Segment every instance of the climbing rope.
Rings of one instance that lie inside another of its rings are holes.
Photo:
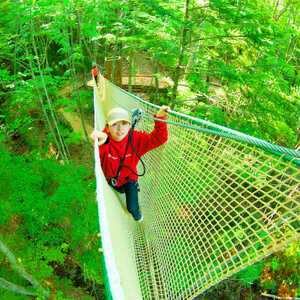
[[[138,180],[141,188],[140,205],[145,220],[142,226],[136,224],[126,213],[115,194],[104,184],[102,201],[106,207],[105,214],[111,229],[108,234],[112,240],[109,255],[103,246],[107,269],[110,270],[111,261],[110,256],[113,251],[119,275],[118,285],[123,291],[125,299],[192,299],[220,281],[243,269],[299,239],[299,186],[300,182],[299,161],[299,152],[267,142],[221,126],[172,111],[167,121],[169,138],[167,143],[143,156],[147,169],[147,175]],[[95,113],[102,122],[97,128],[104,128],[104,117],[111,108],[119,106],[129,111],[138,108],[143,111],[143,118],[136,129],[150,132],[153,128],[153,116],[159,108],[123,90],[101,77],[99,85],[99,89],[95,88]]]

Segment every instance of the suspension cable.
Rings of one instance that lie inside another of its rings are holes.
[[[273,153],[279,156],[285,155],[281,158],[293,161],[293,163],[300,165],[300,152],[289,148],[273,144],[260,139],[220,125],[215,124],[211,122],[190,116],[174,111],[169,111],[172,116],[179,117],[189,122],[196,124],[197,125],[192,125],[173,121],[169,120],[164,120],[152,117],[152,116],[143,115],[144,118],[160,121],[172,125],[186,128],[210,134],[228,138],[239,141],[248,143],[272,152]],[[126,91],[115,85],[119,89],[124,93],[133,97],[141,103],[158,109],[159,106],[148,102]],[[113,99],[111,100],[117,105],[130,112],[130,110],[126,107],[120,103]],[[204,125],[209,128],[200,127]]]

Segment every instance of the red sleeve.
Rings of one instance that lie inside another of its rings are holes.
[[[136,131],[135,134],[134,143],[137,150],[140,156],[141,156],[153,149],[154,149],[160,146],[165,143],[168,139],[167,123],[155,120],[155,125],[153,131],[149,134],[143,131]],[[154,117],[160,119],[164,120],[164,117],[157,117],[155,114]]]
[[[96,68],[92,68],[92,73],[95,77],[97,75],[99,70]]]
[[[102,144],[104,145],[100,145],[99,148],[99,152],[101,164],[103,165],[103,163],[104,163],[108,148],[108,145],[106,144]]]
[[[101,145],[99,145],[99,154],[102,167],[104,166],[105,159],[107,154],[108,148],[109,139],[109,135],[106,127],[101,131],[107,134],[108,136],[108,137],[105,143]]]

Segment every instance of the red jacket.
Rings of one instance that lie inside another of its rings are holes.
[[[92,69],[92,73],[94,77],[96,77],[99,71],[98,68],[94,67]]]
[[[106,178],[111,178],[115,177],[122,158],[123,158],[127,143],[129,134],[129,131],[127,135],[122,141],[116,142],[109,136],[108,142],[100,146],[99,145],[99,150],[101,162],[101,166]],[[165,122],[155,121],[155,125],[153,131],[149,134],[143,131],[138,131],[134,130],[132,136],[132,142],[136,151],[140,157],[151,150],[158,147],[166,142],[168,138],[167,124]],[[129,144],[123,165],[129,166],[137,174],[137,167],[139,160],[130,143]],[[137,180],[138,176],[134,174],[131,170],[123,166],[121,169],[119,178],[116,186],[121,186],[130,180]],[[160,117],[159,119],[164,119],[164,117]],[[108,133],[105,128],[104,132]],[[153,117],[157,118],[159,117],[155,116]]]

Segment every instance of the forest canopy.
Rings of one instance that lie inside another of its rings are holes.
[[[7,246],[22,260],[27,271],[34,275],[39,274],[38,279],[42,285],[56,291],[63,289],[57,269],[68,261],[90,283],[84,288],[90,291],[92,286],[103,285],[103,278],[98,273],[94,261],[101,263],[98,253],[96,206],[94,202],[93,159],[86,126],[92,123],[93,113],[92,92],[85,84],[91,77],[92,62],[97,62],[101,72],[105,75],[105,61],[119,59],[122,73],[132,77],[139,74],[151,74],[155,87],[142,95],[149,101],[159,105],[166,104],[175,110],[237,130],[279,145],[295,149],[299,148],[300,87],[299,64],[300,56],[299,33],[299,18],[300,2],[296,0],[122,0],[25,0],[21,1],[1,0],[0,5],[0,126],[1,160],[4,167],[1,171],[1,210],[6,212],[0,216],[0,240],[7,241]],[[74,130],[64,115],[65,110],[79,117],[83,127],[83,136]],[[0,271],[0,277],[13,278],[11,266],[0,254],[6,268]],[[272,278],[272,292],[278,292],[283,273],[279,279]],[[259,278],[263,268],[256,268],[253,281]],[[158,87],[160,79],[168,82],[168,86],[162,89]],[[291,262],[296,260],[294,248],[289,257]],[[278,261],[283,265],[287,262],[281,257]],[[78,207],[75,212],[70,209],[70,205]],[[117,81],[113,70],[111,80]],[[31,261],[32,256],[36,257],[35,265]],[[71,279],[69,275],[68,285],[74,284]],[[291,263],[286,268],[293,270]],[[16,284],[25,284],[21,279]],[[51,204],[45,208],[45,202]],[[95,294],[94,290],[87,297]]]
[[[284,146],[293,147],[297,144],[297,130],[299,114],[299,44],[298,40],[299,30],[299,1],[190,1],[174,1],[161,3],[161,1],[41,1],[1,1],[2,16],[0,21],[1,39],[1,67],[2,99],[6,98],[3,119],[7,130],[13,130],[22,123],[25,127],[33,119],[24,113],[34,106],[36,97],[50,99],[55,107],[63,102],[56,91],[70,80],[75,85],[84,75],[89,74],[91,62],[95,61],[104,68],[104,58],[120,56],[124,64],[129,64],[130,73],[135,74],[134,60],[137,55],[141,55],[150,61],[153,67],[152,73],[156,78],[167,77],[172,81],[166,95],[157,93],[151,96],[157,103],[166,102],[174,108],[250,134]],[[6,109],[10,104],[19,107],[18,116],[11,116]]]

